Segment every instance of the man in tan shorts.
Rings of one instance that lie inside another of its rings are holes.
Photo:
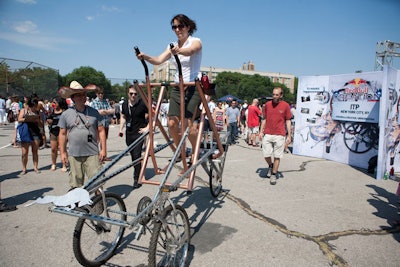
[[[278,178],[278,172],[280,161],[284,153],[285,142],[291,142],[291,137],[290,133],[291,127],[291,119],[292,115],[289,104],[282,100],[283,92],[280,87],[273,88],[273,99],[265,104],[263,110],[263,117],[260,134],[264,134],[262,143],[263,155],[268,165],[267,177],[270,177],[270,184],[275,185]],[[273,156],[273,162],[271,161]]]

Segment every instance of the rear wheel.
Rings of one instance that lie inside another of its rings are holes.
[[[110,224],[105,222],[79,218],[75,227],[73,239],[73,249],[75,256],[79,263],[85,266],[100,266],[113,256],[115,250],[121,242],[125,229],[125,227]],[[106,211],[104,208],[103,199],[101,195],[95,196],[89,212],[94,215],[98,215],[105,216],[111,219],[121,220],[126,221],[126,208],[124,203],[120,196],[110,192],[106,192],[105,195]]]
[[[150,205],[152,201],[150,197],[146,196],[144,196],[139,202],[137,208],[137,214],[138,214],[144,210],[144,209]],[[139,223],[143,225],[146,225],[151,219],[152,215],[151,210],[147,212],[139,219]]]
[[[186,211],[180,206],[176,204],[175,209],[170,204],[164,211],[161,221],[155,223],[150,241],[148,262],[150,267],[159,266],[187,266],[188,262],[188,255],[190,243],[190,226]]]

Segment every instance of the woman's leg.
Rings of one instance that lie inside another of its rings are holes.
[[[38,165],[38,151],[40,144],[40,140],[34,140],[32,143],[32,154],[34,169],[35,172],[39,172]]]
[[[62,161],[62,171],[65,172],[67,171],[67,166],[64,161],[63,163]],[[59,145],[58,138],[57,136],[57,146],[56,159],[58,154],[59,149]]]
[[[28,143],[21,143],[22,157],[21,156],[22,166],[22,170],[23,174],[25,174],[27,170],[27,166],[28,156],[29,148],[30,144]]]
[[[179,144],[181,136],[180,137],[180,132],[179,121],[178,117],[174,116],[170,116],[168,119],[168,122],[169,132],[176,146]]]
[[[198,132],[198,123],[192,121],[194,120],[191,119],[187,119],[187,121],[189,129],[189,133],[188,138],[192,146],[192,152],[194,152],[194,149],[196,144]]]
[[[14,132],[12,141],[14,149],[15,148],[17,148],[21,146],[18,144],[17,143],[17,129],[18,121],[16,121],[14,127]]]
[[[142,167],[141,160],[139,163],[134,166],[134,170],[133,174],[134,182],[133,186],[134,188],[138,188],[142,185],[138,185],[138,181],[140,173]],[[142,141],[138,143],[138,145],[131,151],[132,161],[133,161],[141,157],[142,151],[142,149],[144,141]],[[135,140],[141,136],[139,135],[134,138]]]
[[[52,136],[50,138],[51,154],[52,165],[51,170],[55,170],[56,168],[56,163],[58,151],[58,143],[56,139],[54,140]]]

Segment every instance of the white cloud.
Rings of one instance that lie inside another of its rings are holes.
[[[103,11],[110,12],[119,12],[122,11],[118,8],[113,6],[111,7],[103,5],[102,8]]]
[[[37,3],[36,0],[18,0],[16,1],[24,4],[36,4]]]
[[[43,36],[36,34],[32,34],[10,33],[0,33],[0,39],[2,39],[14,43],[25,46],[42,49],[43,50],[60,51],[62,46],[74,44],[79,43],[78,40],[62,38],[55,37]]]
[[[90,15],[86,16],[86,20],[88,21],[92,21],[99,17],[101,17],[105,15],[105,13],[111,13],[115,12],[118,13],[122,11],[122,10],[118,8],[113,6],[111,7],[103,5],[101,7],[101,11],[98,11],[98,13],[94,15]]]
[[[47,36],[40,33],[38,26],[34,22],[27,20],[13,23],[12,28],[13,32],[4,32],[0,33],[0,38],[7,41],[24,46],[36,48],[44,50],[59,51],[63,46],[78,43],[79,41],[71,39]]]
[[[37,29],[37,25],[31,21],[23,21],[21,22],[17,22],[13,25],[13,29],[19,33],[36,33],[40,32]]]

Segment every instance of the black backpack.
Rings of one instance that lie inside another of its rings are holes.
[[[15,118],[14,113],[10,108],[7,113],[7,119],[9,123],[11,123],[15,122]]]
[[[240,114],[240,119],[242,120],[246,120],[246,114],[247,106],[246,108],[242,108]]]

